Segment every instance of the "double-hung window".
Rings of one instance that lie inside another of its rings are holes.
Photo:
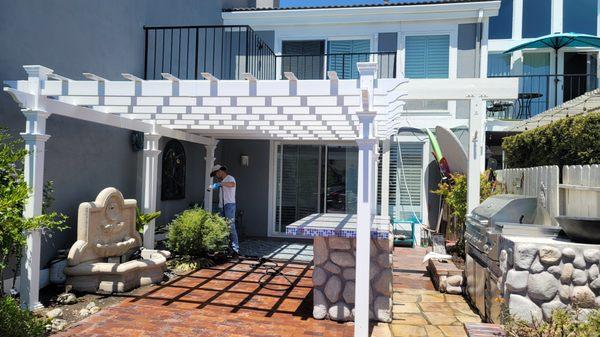
[[[405,77],[414,79],[423,78],[449,78],[449,35],[423,35],[421,36],[407,36],[405,42]]]

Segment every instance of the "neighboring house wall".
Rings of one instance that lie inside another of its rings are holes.
[[[144,25],[164,25],[221,24],[221,1],[171,0],[90,0],[86,1],[68,0],[53,0],[43,1],[29,0],[1,1],[0,22],[0,81],[22,79],[27,78],[23,68],[23,64],[40,64],[52,68],[58,74],[80,80],[82,72],[92,72],[109,79],[120,78],[120,74],[126,72],[142,77],[144,64]],[[42,268],[55,255],[56,249],[67,248],[74,242],[76,233],[77,210],[79,203],[93,200],[101,189],[108,186],[115,186],[121,190],[126,198],[140,198],[139,188],[135,186],[141,182],[141,152],[135,153],[131,150],[130,131],[55,116],[51,116],[48,121],[47,133],[52,136],[46,144],[45,180],[55,180],[55,201],[53,209],[68,214],[71,228],[44,241],[42,248]],[[16,136],[24,129],[25,120],[14,101],[6,94],[0,92],[0,126],[9,128],[10,132]],[[186,145],[190,164],[194,163],[193,154],[203,161],[203,153]],[[196,161],[195,165],[202,176],[204,167]],[[190,195],[190,200],[200,198],[202,193]],[[176,212],[169,208],[169,214]]]
[[[267,236],[268,232],[269,186],[269,180],[275,177],[269,177],[269,166],[270,142],[266,140],[221,140],[218,147],[217,160],[216,162],[226,166],[231,174],[236,180],[237,184],[236,195],[237,211],[243,211],[242,223],[237,227],[238,233],[242,236]],[[249,156],[249,166],[245,167],[241,165],[240,156],[245,155]]]

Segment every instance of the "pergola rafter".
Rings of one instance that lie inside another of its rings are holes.
[[[59,105],[63,103],[65,107],[52,107],[60,110],[73,111],[69,116],[149,133],[147,124],[156,127],[159,134],[179,139],[186,138],[203,143],[203,138],[194,138],[197,134],[222,138],[236,137],[240,135],[258,139],[305,140],[347,141],[356,140],[359,122],[356,114],[361,108],[361,92],[358,80],[339,80],[335,72],[329,72],[329,80],[297,80],[294,74],[286,74],[289,80],[259,81],[251,74],[243,74],[246,80],[222,81],[207,73],[202,75],[206,80],[181,80],[170,74],[162,73],[164,80],[144,81],[130,74],[123,74],[126,80],[112,81],[90,73],[84,73],[85,81],[73,80],[54,74],[43,81],[40,99],[42,105]],[[394,83],[388,80],[379,87],[375,86],[373,94],[377,96],[374,105],[374,111],[384,111],[387,105],[388,87]],[[29,81],[16,81],[7,90],[19,101],[28,100]],[[185,135],[177,131],[186,131]]]

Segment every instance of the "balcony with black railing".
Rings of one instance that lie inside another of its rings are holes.
[[[258,79],[265,80],[284,79],[285,72],[291,72],[299,79],[326,79],[328,71],[335,71],[339,79],[357,79],[359,73],[355,63],[373,61],[378,63],[378,78],[394,78],[396,73],[396,52],[336,53],[324,53],[316,55],[276,55],[264,40],[250,26],[169,26],[167,27],[145,27],[145,61],[144,66],[145,80],[162,79],[161,73],[169,73],[180,79],[202,79],[202,73],[209,73],[218,79],[233,80],[243,79],[245,73],[249,73]]]
[[[582,95],[587,92],[598,88],[598,79],[596,74],[546,74],[544,75],[517,75],[489,76],[492,77],[515,77],[519,79],[519,88],[518,99],[514,101],[502,101],[488,102],[488,117],[509,120],[517,120],[526,119],[557,106],[562,102],[566,102]]]
[[[274,79],[276,72],[276,61],[275,54],[253,29],[248,26],[232,26],[181,26],[159,27],[144,27],[145,33],[145,79],[161,79],[161,73],[169,73],[181,79],[202,79],[202,73],[209,73],[220,79],[242,79],[244,73],[250,73],[258,79]]]

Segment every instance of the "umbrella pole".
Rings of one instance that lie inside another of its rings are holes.
[[[555,86],[555,100],[554,105],[556,108],[557,104],[557,99],[558,91],[557,91],[559,79],[558,78],[558,49],[555,49],[555,78],[554,82]]]

